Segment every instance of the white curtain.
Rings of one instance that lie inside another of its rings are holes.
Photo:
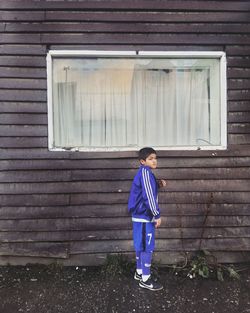
[[[87,148],[132,147],[152,146],[157,147],[175,146],[206,145],[210,143],[209,74],[209,69],[186,69],[182,68],[162,69],[143,68],[142,66],[135,66],[135,60],[128,60],[120,68],[110,67],[96,69],[86,68],[82,70],[68,70],[67,81],[61,82],[55,80],[53,92],[54,130],[55,145],[61,147],[83,147]]]
[[[63,82],[59,82],[54,85],[53,92],[53,108],[54,112],[53,116],[54,134],[54,141],[56,146],[65,147],[72,147],[76,144],[77,132],[77,127],[74,127],[76,122],[76,92],[77,82],[69,82],[65,83]]]

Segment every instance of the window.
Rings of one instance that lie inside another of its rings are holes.
[[[65,51],[50,51],[47,56],[48,76],[49,149],[58,150],[67,149],[89,151],[110,151],[135,150],[144,146],[152,146],[159,149],[226,149],[226,61],[224,52],[143,52]]]

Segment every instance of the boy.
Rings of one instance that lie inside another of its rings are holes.
[[[152,170],[157,167],[157,160],[156,151],[152,148],[146,147],[139,150],[139,155],[140,167],[133,181],[130,193],[128,205],[129,212],[132,214],[134,247],[136,252],[136,271],[134,275],[134,279],[139,280],[139,286],[154,291],[160,290],[164,287],[161,284],[151,277],[151,273],[150,269],[152,256],[154,250],[155,240],[155,228],[158,228],[161,224],[160,210],[158,204],[158,184]],[[159,187],[166,186],[166,180],[159,180]]]

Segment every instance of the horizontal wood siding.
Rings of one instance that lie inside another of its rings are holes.
[[[130,184],[138,166],[135,152],[99,153],[67,152],[48,152],[48,145],[46,53],[50,49],[144,50],[173,51],[225,51],[227,56],[228,136],[229,148],[224,151],[159,151],[159,167],[156,171],[157,177],[168,179],[168,187],[159,194],[163,220],[162,226],[157,232],[157,244],[155,259],[163,263],[181,262],[199,249],[206,249],[212,252],[220,262],[250,261],[250,5],[249,1],[214,1],[104,0],[62,1],[2,0],[0,4],[0,206],[0,264],[24,264],[32,262],[48,263],[54,260],[66,265],[90,265],[102,263],[107,254],[121,252],[133,258],[131,221],[126,208]]]

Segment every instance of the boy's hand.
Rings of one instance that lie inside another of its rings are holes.
[[[155,221],[155,228],[158,228],[161,224],[161,218],[157,219]]]
[[[160,188],[163,187],[165,187],[167,185],[167,181],[163,179],[159,179],[161,180],[158,180],[158,184]]]

